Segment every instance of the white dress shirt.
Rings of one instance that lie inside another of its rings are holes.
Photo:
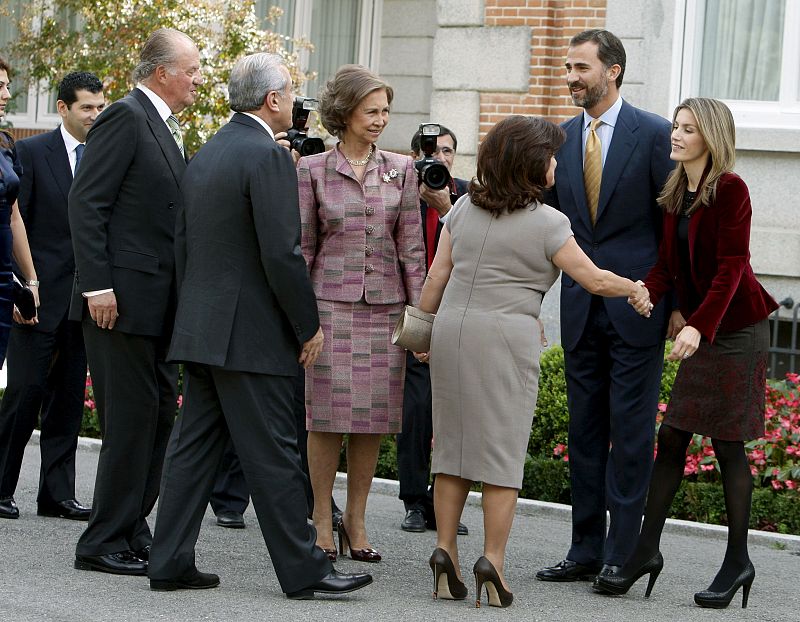
[[[74,178],[76,163],[76,149],[79,144],[85,144],[80,142],[66,130],[62,123],[60,126],[61,135],[64,142],[70,167]]]

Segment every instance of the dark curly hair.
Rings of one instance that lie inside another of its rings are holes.
[[[477,174],[470,184],[469,189],[472,203],[497,215],[526,207],[536,201],[540,201],[547,183],[546,178],[551,158],[564,142],[565,134],[562,128],[540,117],[534,117],[514,115],[506,118],[494,126],[488,133],[479,147],[477,162]]]
[[[385,90],[389,105],[393,99],[393,88],[378,76],[363,66],[350,64],[340,67],[333,78],[329,80],[319,94],[319,113],[320,119],[325,129],[333,135],[341,138],[346,129],[346,122],[361,101],[375,90]]]

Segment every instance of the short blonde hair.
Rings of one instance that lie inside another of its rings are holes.
[[[344,65],[337,70],[334,77],[328,81],[319,94],[319,113],[320,119],[325,129],[333,135],[341,138],[346,129],[346,122],[361,101],[371,93],[377,90],[385,90],[389,105],[393,99],[393,90],[390,85],[368,69],[360,65]]]

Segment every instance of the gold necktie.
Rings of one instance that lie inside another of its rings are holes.
[[[601,119],[594,119],[590,124],[590,131],[587,140],[585,149],[584,172],[584,183],[587,202],[590,218],[593,226],[595,224],[597,213],[602,175],[602,146],[596,131],[601,122]]]
[[[184,148],[182,136],[179,124],[177,118],[173,115],[169,115],[167,119],[167,123],[170,129],[172,135],[182,155],[184,155]]]

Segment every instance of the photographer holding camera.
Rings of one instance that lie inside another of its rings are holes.
[[[406,372],[404,390],[402,430],[397,439],[397,457],[400,486],[399,498],[404,502],[406,513],[400,529],[411,532],[424,532],[427,528],[436,529],[433,507],[433,485],[428,488],[432,434],[432,412],[430,375],[428,363],[415,360],[412,352],[407,352]],[[443,219],[455,201],[467,192],[468,181],[450,176],[457,148],[456,135],[443,125],[422,124],[412,138],[411,147],[419,177],[420,205],[426,254],[426,267],[430,267],[437,248]],[[467,526],[459,523],[458,534],[468,534]],[[447,175],[440,167],[446,167]],[[439,188],[431,188],[429,184]]]

